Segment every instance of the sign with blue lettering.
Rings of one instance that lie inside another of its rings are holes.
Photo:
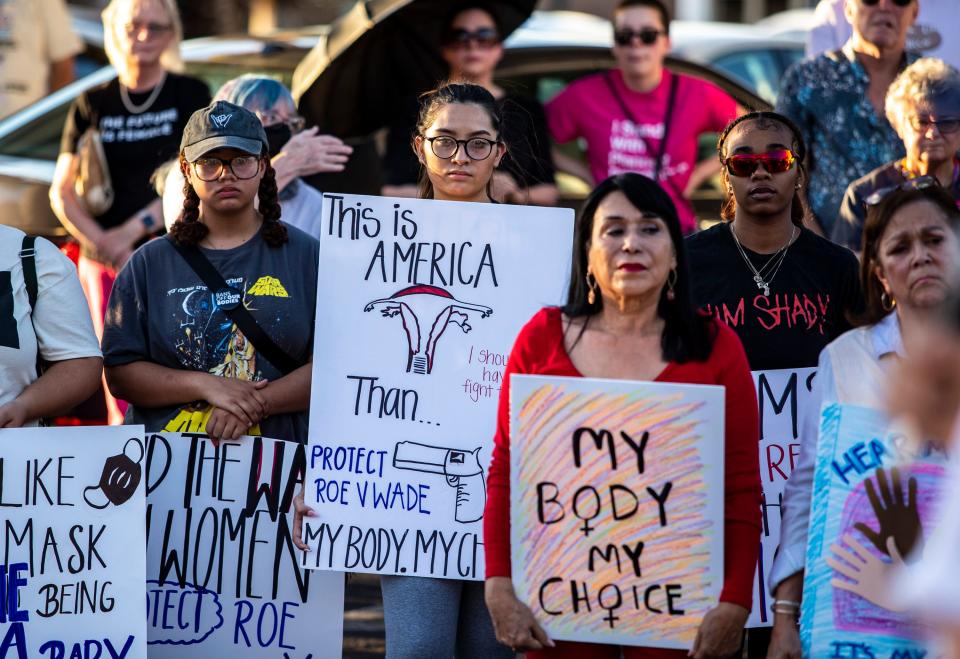
[[[569,273],[573,212],[566,209],[326,194],[323,208],[305,501],[318,515],[305,518],[303,539],[313,551],[303,553],[303,565],[313,569],[479,580],[484,579],[482,531],[486,492],[486,468],[490,461],[498,400],[507,357],[519,330],[541,307],[561,302]]]
[[[147,531],[146,617],[151,659],[207,659],[211,657],[299,659],[327,659],[341,656],[344,575],[303,570],[291,538],[292,500],[303,484],[304,446],[282,441],[249,437],[216,445],[204,435],[168,433],[148,435],[146,443]]]
[[[926,653],[922,639],[929,633],[904,613],[894,586],[897,565],[921,558],[924,538],[929,536],[943,477],[945,460],[942,455],[932,455],[890,425],[888,419],[876,410],[844,405],[828,405],[822,411],[811,508],[801,619],[802,656],[848,658],[924,657]]]
[[[0,659],[145,659],[147,654],[143,581],[145,577],[144,530],[145,492],[143,426],[114,427],[0,429],[0,655]]]

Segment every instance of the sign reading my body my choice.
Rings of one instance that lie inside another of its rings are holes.
[[[511,379],[511,537],[512,571],[518,597],[526,603],[553,639],[672,648],[691,648],[702,617],[716,604],[723,578],[724,391],[722,387],[572,378],[514,375]]]
[[[142,426],[115,427],[10,429],[0,431],[0,634],[0,659],[46,659],[91,658],[140,659],[147,657],[146,611],[143,584],[146,572],[144,544],[144,451]]]
[[[567,285],[574,213],[564,209],[326,194],[324,198],[310,416],[311,437],[307,452],[306,502],[319,514],[305,519],[304,538],[313,550],[303,556],[304,565],[311,568],[483,580],[482,519],[486,496],[486,470],[490,459],[500,389],[508,354],[521,327],[543,306],[560,303]]]

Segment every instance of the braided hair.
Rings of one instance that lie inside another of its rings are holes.
[[[258,189],[258,210],[264,219],[260,232],[267,245],[271,247],[278,247],[286,243],[288,239],[286,226],[280,221],[281,210],[275,172],[269,159],[264,157],[265,170]],[[184,201],[180,215],[171,227],[169,233],[180,245],[195,246],[209,234],[208,226],[200,221],[200,199],[190,182],[185,175],[183,189]],[[181,170],[185,170],[189,165],[182,153],[180,159]]]
[[[726,141],[733,130],[739,125],[748,121],[756,121],[760,129],[772,129],[776,123],[789,130],[792,135],[792,149],[797,159],[799,175],[803,184],[795,191],[791,206],[791,219],[794,225],[802,228],[804,218],[807,212],[807,207],[803,192],[807,178],[805,167],[803,163],[806,156],[806,145],[799,127],[789,118],[779,113],[771,111],[754,111],[743,115],[730,122],[719,137],[717,149],[719,159],[723,162],[727,158],[724,150]],[[733,194],[728,194],[720,213],[723,220],[729,222],[734,220],[736,209],[736,200]]]

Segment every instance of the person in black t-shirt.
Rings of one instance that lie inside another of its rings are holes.
[[[103,12],[105,49],[118,74],[116,79],[82,93],[69,110],[50,194],[52,209],[69,233],[80,243],[79,273],[97,335],[102,339],[104,314],[114,278],[139,243],[164,228],[161,202],[149,182],[154,169],[177,154],[181,135],[191,113],[209,104],[210,94],[205,82],[173,73],[182,66],[179,57],[181,28],[175,0],[113,0]],[[80,161],[78,155],[80,139],[91,128],[98,130],[115,198],[104,211],[79,196],[75,189]],[[109,420],[119,423],[121,410],[108,398]]]
[[[550,140],[543,108],[537,99],[504,89],[493,83],[494,71],[502,56],[501,32],[493,15],[482,4],[474,5],[460,4],[450,17],[441,52],[450,69],[450,81],[476,83],[491,92],[496,99],[502,122],[501,138],[509,150],[494,175],[493,194],[496,199],[507,203],[555,205],[558,199]],[[408,98],[407,108],[397,117],[397,123],[390,127],[384,161],[384,181],[383,194],[390,196],[416,196],[420,165],[411,148],[412,131],[417,119],[419,104]]]
[[[821,349],[851,327],[846,317],[862,305],[856,257],[849,251],[826,240],[803,226],[806,209],[802,193],[806,177],[802,163],[806,150],[800,131],[788,118],[773,112],[752,112],[732,121],[718,142],[718,155],[725,168],[721,176],[729,198],[721,213],[725,222],[686,238],[695,302],[731,326],[741,338],[752,370],[816,367]],[[776,611],[772,636],[769,629],[751,629],[748,633],[748,656],[752,659],[766,658],[768,643],[785,657],[800,656],[800,646],[790,602],[800,601],[799,593],[778,590],[775,597],[786,602]],[[803,586],[792,582],[787,587]]]
[[[799,132],[788,119],[771,111],[746,114],[730,124],[719,141],[719,156],[725,167],[722,176],[729,198],[721,214],[726,221],[687,238],[696,303],[730,325],[742,339],[752,370],[814,367],[823,347],[850,327],[845,315],[860,305],[857,260],[852,253],[820,237],[802,226],[806,211],[801,192],[804,181],[802,162],[805,148]]]

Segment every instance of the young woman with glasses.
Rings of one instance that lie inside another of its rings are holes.
[[[822,348],[851,327],[847,315],[861,306],[856,256],[805,229],[806,206],[803,198],[805,143],[791,120],[772,112],[753,112],[730,123],[718,142],[718,157],[723,166],[722,179],[729,199],[720,213],[725,221],[685,239],[690,259],[695,303],[735,329],[741,340],[753,371],[815,367]],[[797,634],[793,606],[783,605],[775,616],[775,634]],[[750,657],[765,657],[768,632],[764,630],[750,630]],[[791,603],[800,600],[791,583],[776,592],[776,599]],[[797,637],[787,640],[798,645]]]
[[[130,402],[126,422],[144,424],[148,432],[205,432],[215,439],[234,439],[247,433],[300,442],[306,442],[319,241],[281,221],[275,176],[267,154],[268,140],[258,117],[243,108],[221,101],[193,115],[184,133],[179,163],[185,178],[183,211],[167,236],[147,243],[135,253],[118,276],[109,305],[103,344],[107,380],[114,394]],[[195,252],[217,272],[226,285],[214,290],[181,252],[182,248]],[[234,310],[242,306],[284,359],[255,333],[241,330]]]
[[[88,301],[96,334],[102,339],[104,314],[114,278],[138,244],[164,228],[162,204],[149,182],[154,169],[177,154],[179,138],[190,115],[210,102],[210,92],[202,81],[175,73],[183,68],[178,54],[182,30],[175,0],[113,0],[103,12],[104,42],[107,55],[117,71],[117,78],[82,93],[71,107],[64,130],[50,194],[52,209],[68,232],[80,243],[79,276]],[[91,197],[81,197],[76,190],[77,180],[85,175],[80,171],[81,140],[90,141],[90,129],[98,129],[105,163],[115,196],[111,204],[96,204]],[[108,398],[109,421],[119,423],[122,410]]]
[[[421,97],[421,108],[412,147],[422,167],[420,198],[465,202],[492,202],[491,188],[494,171],[507,151],[501,135],[501,120],[494,97],[479,85],[449,83]],[[477,581],[382,575],[381,580],[386,631],[387,656],[400,658],[427,657],[456,657],[460,659],[512,659],[516,654],[496,641],[490,617],[484,602],[484,584]],[[302,516],[316,514],[304,505],[302,494],[295,499],[294,542],[301,550],[310,551],[301,538]]]
[[[494,174],[492,190],[495,198],[500,202],[549,206],[557,204],[558,194],[554,181],[554,169],[551,151],[551,143],[542,106],[536,99],[512,89],[508,91],[494,82],[495,70],[503,55],[502,32],[491,9],[479,3],[475,5],[468,2],[459,4],[446,22],[446,28],[442,39],[441,54],[449,69],[449,80],[459,82],[467,82],[481,86],[494,96],[502,120],[501,127],[503,139],[512,146]],[[410,127],[415,123],[416,107],[411,105],[409,115],[390,131],[384,164],[386,185],[382,192],[389,196],[411,196],[416,194],[415,183],[419,165],[411,156],[409,145]]]

